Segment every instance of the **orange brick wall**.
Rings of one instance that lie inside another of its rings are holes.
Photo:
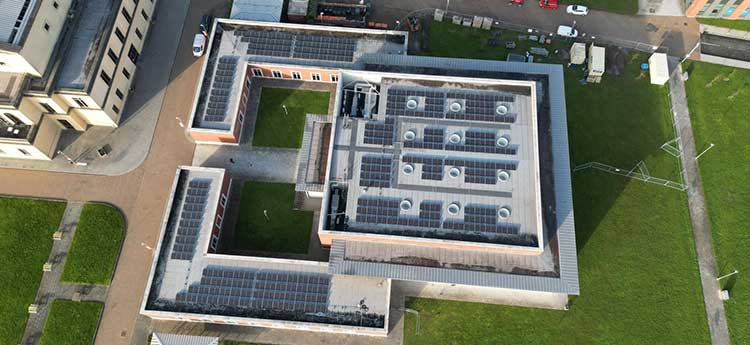
[[[338,71],[334,70],[318,68],[300,67],[272,66],[259,64],[250,64],[248,67],[248,75],[253,75],[252,70],[257,68],[261,70],[263,74],[263,77],[273,78],[273,71],[280,71],[282,74],[282,78],[288,79],[292,79],[292,72],[299,72],[301,75],[301,80],[308,81],[312,81],[312,73],[318,73],[321,77],[321,82],[331,82],[331,75],[338,75]]]
[[[226,132],[211,132],[191,130],[190,129],[189,133],[193,140],[203,142],[233,143],[237,143],[239,142],[237,133]],[[238,130],[234,130],[237,132]]]

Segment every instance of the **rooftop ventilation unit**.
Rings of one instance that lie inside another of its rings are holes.
[[[448,213],[452,215],[456,215],[458,214],[460,210],[460,206],[458,203],[454,202],[454,203],[449,204],[447,208]]]
[[[460,169],[456,167],[452,167],[449,171],[449,175],[451,178],[455,178],[459,177],[461,173]]]
[[[412,201],[408,199],[405,199],[400,202],[400,208],[405,211],[408,210],[412,208]]]
[[[501,171],[498,171],[497,176],[498,181],[502,182],[506,182],[509,180],[510,176],[510,175],[507,171],[503,170],[499,170]]]
[[[410,110],[416,110],[418,106],[418,101],[415,99],[409,99],[406,103],[406,108]]]
[[[510,209],[506,206],[507,207],[501,207],[498,211],[498,215],[500,219],[504,220],[508,218],[511,214],[511,213]]]
[[[414,166],[411,164],[405,164],[402,169],[402,172],[406,175],[411,175],[414,171]]]
[[[500,147],[507,147],[509,144],[509,138],[506,136],[502,136],[498,138],[496,142],[496,145]]]
[[[458,133],[454,133],[449,136],[448,141],[453,144],[459,144],[462,138],[460,134]]]
[[[408,96],[405,105],[406,110],[415,111],[424,111],[425,105],[425,97],[423,96]]]
[[[510,109],[510,104],[505,103],[501,102],[497,102],[495,107],[495,111],[496,115],[502,116],[508,114],[508,113]]]
[[[409,141],[413,141],[416,137],[416,132],[413,130],[409,130],[405,132],[403,136],[405,140]]]
[[[463,107],[459,102],[454,102],[449,105],[449,110],[452,112],[456,113],[461,111]]]

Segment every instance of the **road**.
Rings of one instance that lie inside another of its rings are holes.
[[[616,42],[624,46],[633,46],[637,44],[642,48],[657,46],[670,55],[682,57],[694,47],[699,38],[699,28],[696,20],[684,17],[648,16],[629,16],[592,10],[587,17],[568,15],[563,7],[554,10],[541,8],[533,1],[527,1],[523,7],[508,6],[506,1],[490,0],[457,1],[441,0],[381,0],[373,2],[373,20],[394,25],[396,18],[401,18],[402,24],[406,16],[416,11],[424,12],[435,8],[446,9],[447,4],[451,15],[458,14],[471,16],[475,15],[488,16],[505,23],[517,24],[521,28],[531,28],[555,33],[558,25],[575,25],[581,33],[611,42]]]

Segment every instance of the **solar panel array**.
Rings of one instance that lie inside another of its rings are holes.
[[[357,202],[356,219],[358,222],[375,224],[399,225],[406,226],[437,228],[440,228],[440,219],[422,217],[404,216],[400,216],[400,204],[401,200],[399,198],[379,197],[370,197],[364,196],[359,198]]]
[[[217,122],[224,121],[227,113],[229,100],[232,93],[232,85],[237,67],[239,57],[235,56],[222,56],[218,61],[214,75],[209,98],[204,117],[204,121]]]
[[[465,133],[465,140],[463,145],[450,143],[446,144],[445,149],[451,151],[472,152],[485,153],[500,154],[515,155],[517,152],[517,147],[506,146],[506,147],[497,146],[496,142],[497,136],[495,132],[475,130],[467,130]]]
[[[263,310],[317,313],[327,311],[327,304],[330,281],[330,276],[325,274],[305,273],[299,273],[286,271],[226,268],[222,267],[207,267],[203,271],[200,283],[192,285],[185,291],[177,294],[176,299],[177,304],[194,304]]]
[[[386,188],[391,186],[392,173],[394,162],[392,155],[388,154],[386,155],[368,154],[362,156],[362,160],[360,168],[360,178],[359,185],[365,187],[382,187]]]
[[[422,171],[422,179],[429,180],[443,180],[444,165],[460,167],[465,167],[464,172],[465,176],[464,181],[468,183],[497,184],[497,175],[498,170],[506,170],[511,171],[517,169],[517,163],[509,161],[493,161],[448,157],[406,154],[401,157],[402,162],[407,163],[423,164]]]
[[[515,115],[511,114],[498,115],[495,110],[500,102],[509,103],[514,101],[514,96],[497,92],[469,90],[464,91],[451,89],[423,87],[397,86],[391,86],[387,91],[386,114],[390,115],[460,120],[507,123],[515,123]],[[408,109],[406,105],[408,101],[415,97],[424,98],[425,109]],[[460,111],[454,112],[449,109],[448,99],[464,100],[464,104]]]
[[[424,133],[422,141],[416,140],[404,141],[403,143],[404,147],[410,148],[431,149],[435,149],[440,150],[444,148],[444,140],[445,130],[441,128],[432,128],[428,127],[424,129]]]
[[[395,119],[392,117],[387,117],[384,122],[374,121],[369,121],[365,123],[364,137],[363,141],[365,144],[388,145],[392,145],[394,141],[395,127]]]
[[[296,35],[296,40],[293,53],[293,57],[298,58],[330,61],[349,62],[353,61],[354,55],[357,45],[356,39],[352,37],[340,36],[328,36],[304,34],[306,35]]]
[[[290,57],[294,40],[294,35],[291,33],[279,31],[257,31],[248,29],[240,32],[241,42],[248,42],[247,55],[255,55],[279,57]]]
[[[206,203],[210,189],[211,180],[194,179],[189,182],[183,203],[174,244],[172,248],[171,259],[180,260],[192,260],[203,219]]]

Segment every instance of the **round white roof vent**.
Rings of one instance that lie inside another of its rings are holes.
[[[496,141],[496,145],[500,147],[506,147],[509,145],[510,141],[508,137],[506,136],[500,136]]]
[[[509,180],[510,176],[510,175],[507,171],[503,170],[501,170],[497,172],[497,177],[498,181],[502,182],[506,182]]]
[[[448,141],[453,144],[458,144],[461,140],[462,138],[460,134],[458,133],[454,133],[449,136]]]
[[[507,207],[501,207],[498,211],[498,215],[500,219],[504,220],[508,218],[511,214],[511,213],[510,209],[506,206]]]
[[[417,100],[413,99],[411,99],[406,102],[406,108],[412,110],[416,109],[418,107],[418,103]]]
[[[454,203],[449,204],[447,208],[448,213],[452,215],[456,215],[458,214],[460,210],[460,206],[459,204],[454,202]]]
[[[413,130],[409,130],[405,132],[403,136],[405,140],[410,141],[414,140],[416,137],[416,132]]]
[[[508,112],[508,108],[506,105],[502,105],[502,104],[496,107],[495,111],[497,115],[506,115]]]
[[[459,177],[461,173],[460,169],[456,167],[452,167],[449,171],[449,173],[448,173],[451,178],[455,178]]]
[[[402,169],[402,172],[406,175],[411,175],[414,171],[414,166],[411,164],[405,164]]]
[[[412,208],[412,201],[408,199],[405,199],[400,202],[400,206],[401,210],[408,210]]]
[[[460,112],[462,108],[462,107],[461,103],[457,102],[454,102],[450,104],[449,109],[452,112]]]

